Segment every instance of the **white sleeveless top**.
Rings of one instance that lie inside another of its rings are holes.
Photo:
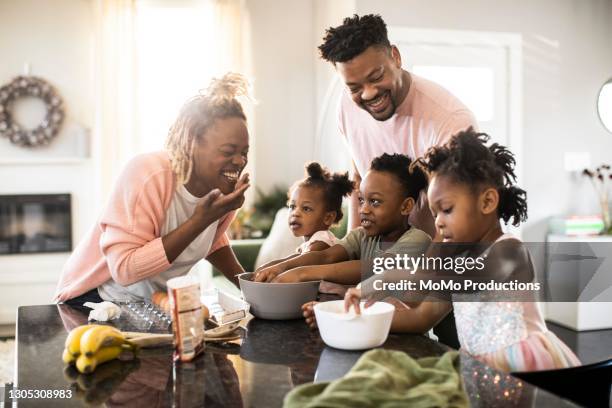
[[[98,291],[102,299],[110,301],[140,301],[149,300],[155,291],[166,291],[166,283],[169,279],[187,274],[196,262],[206,257],[213,243],[219,221],[217,220],[200,233],[171,264],[167,270],[159,274],[140,281],[128,286],[122,286],[111,279],[99,287]],[[196,207],[203,199],[194,196],[188,192],[184,185],[180,185],[175,192],[167,211],[161,231],[161,237],[165,236],[188,220],[193,214]]]
[[[319,241],[324,243],[331,247],[338,243],[339,239],[329,230],[322,230],[314,233],[309,240],[304,242],[297,248],[296,253],[304,253],[309,252],[309,246],[314,243]]]

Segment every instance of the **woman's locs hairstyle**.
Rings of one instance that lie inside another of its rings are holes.
[[[294,185],[290,190],[289,196],[296,187],[313,187],[322,189],[324,197],[326,209],[329,211],[336,211],[336,217],[334,223],[338,222],[343,218],[342,205],[342,198],[350,195],[354,188],[354,183],[349,177],[348,172],[344,173],[332,173],[326,168],[315,162],[306,163],[305,170],[305,178]]]
[[[242,104],[238,98],[243,96],[252,100],[249,83],[244,75],[237,73],[228,73],[220,78],[213,78],[206,89],[186,102],[181,109],[177,118],[169,131],[166,141],[166,149],[169,154],[173,171],[177,176],[177,184],[184,184],[189,180],[193,167],[192,157],[196,144],[199,140],[216,120],[234,117],[240,118],[246,121],[246,117]]]
[[[423,158],[414,163],[430,173],[447,176],[458,182],[469,186],[476,190],[484,186],[491,186],[497,189],[499,196],[498,216],[507,224],[512,218],[512,225],[516,226],[527,219],[527,209],[526,192],[515,185],[516,178],[515,171],[515,159],[513,153],[504,146],[497,143],[486,146],[491,137],[484,133],[479,133],[470,128],[454,136],[447,145],[431,147]]]

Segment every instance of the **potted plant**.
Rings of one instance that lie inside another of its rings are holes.
[[[252,207],[248,208],[244,207],[240,209],[235,219],[230,228],[230,234],[232,239],[254,238],[265,238],[269,233],[278,210],[287,205],[287,187],[283,186],[274,186],[267,194],[257,187],[256,191],[257,195]]]
[[[593,170],[584,169],[582,174],[589,177],[593,185],[598,196],[601,208],[604,225],[604,229],[602,230],[602,234],[612,234],[612,224],[610,215],[608,187],[612,178],[611,165],[603,164]]]

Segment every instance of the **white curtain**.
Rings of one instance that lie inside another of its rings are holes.
[[[96,104],[93,138],[93,157],[97,175],[96,192],[97,202],[101,204],[106,201],[113,184],[126,161],[133,155],[137,131],[137,105],[136,90],[137,82],[135,76],[136,62],[135,25],[136,9],[135,0],[96,0],[94,4],[95,22],[94,49],[94,73]]]
[[[227,71],[236,71],[247,75],[251,75],[251,55],[250,34],[249,17],[247,8],[244,0],[214,0],[214,31],[217,36],[217,48],[215,52],[217,58],[218,70]]]
[[[212,10],[213,32],[214,38],[200,40],[187,35],[184,41],[194,41],[199,46],[213,45],[213,55],[205,71],[219,75],[228,71],[236,71],[252,77],[249,17],[244,0],[195,0],[191,2],[177,2],[173,0],[94,0],[95,22],[94,72],[96,103],[95,122],[93,138],[93,153],[97,174],[97,202],[101,204],[107,200],[113,184],[126,162],[143,149],[143,140],[153,137],[163,138],[168,128],[159,129],[154,136],[146,119],[141,117],[145,104],[155,103],[155,98],[140,100],[148,94],[140,87],[151,86],[143,83],[142,72],[150,72],[149,67],[139,66],[139,51],[156,44],[143,44],[142,31],[138,32],[143,4],[149,9],[158,7],[164,16],[181,7],[191,7],[202,11],[202,5],[213,5],[204,9]],[[189,65],[191,58],[197,58],[199,53],[184,52],[176,66],[177,72],[167,72],[165,66],[163,72],[168,78],[160,77],[159,81],[169,81],[181,79],[181,66]],[[251,145],[254,145],[254,120],[252,107],[248,102],[245,106],[251,133]],[[194,78],[194,85],[188,96],[196,94],[203,78]],[[173,111],[171,117],[180,109],[182,101],[168,109]],[[252,173],[254,159],[251,154],[248,170]],[[160,61],[167,62],[163,50],[159,50]],[[163,101],[165,96],[160,92],[156,97]],[[210,21],[202,16],[202,23],[206,24]],[[155,65],[149,58],[147,64]],[[191,19],[186,25],[195,23]]]
[[[215,54],[217,65],[216,71],[220,74],[229,71],[239,72],[245,75],[253,81],[251,32],[249,12],[244,0],[214,0],[214,31],[217,36]],[[255,168],[255,126],[254,101],[244,100],[243,105],[248,121],[251,147],[249,157],[249,162],[246,169],[250,174],[251,186],[255,185],[256,176],[254,172]],[[246,205],[252,204],[255,188],[250,188],[246,194]]]

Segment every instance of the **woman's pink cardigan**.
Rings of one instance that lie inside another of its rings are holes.
[[[170,267],[161,239],[161,230],[166,213],[175,191],[176,178],[172,170],[167,152],[156,152],[137,156],[129,162],[116,183],[108,204],[98,220],[75,249],[64,266],[55,294],[55,301],[60,302],[79,296],[111,279],[121,285],[126,286],[164,271]],[[229,244],[225,232],[234,217],[233,211],[220,219],[211,249],[208,255]]]

